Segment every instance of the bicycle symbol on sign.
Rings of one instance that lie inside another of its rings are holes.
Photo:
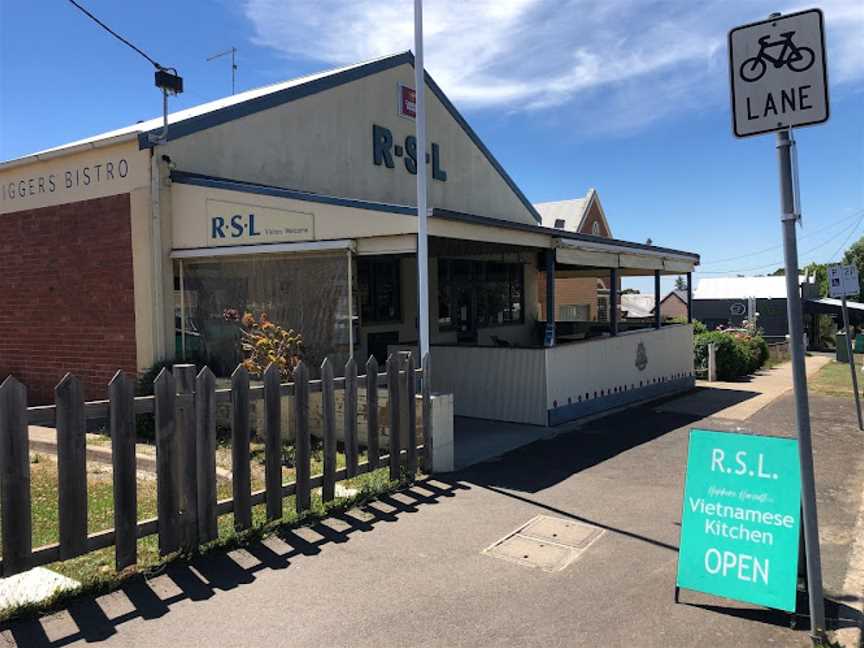
[[[772,63],[777,70],[785,65],[795,72],[804,72],[812,66],[815,60],[815,53],[810,47],[799,47],[791,40],[796,31],[790,31],[779,34],[782,39],[770,42],[770,35],[766,35],[758,39],[760,49],[757,55],[744,61],[740,67],[740,75],[743,80],[749,82],[758,81],[765,73],[767,69],[766,61]],[[776,58],[766,50],[783,46]]]

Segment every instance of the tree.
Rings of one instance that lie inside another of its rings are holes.
[[[683,277],[679,275],[675,281],[675,289],[681,291],[686,290],[687,285]]]
[[[803,268],[804,272],[809,275],[814,277],[814,282],[818,287],[820,298],[828,296],[828,280],[827,265],[813,262]]]
[[[785,276],[785,268],[779,268],[773,272],[769,275],[767,276]]]
[[[631,288],[627,288],[622,290],[621,290],[619,294],[623,295],[628,294],[640,294],[640,290],[638,289]]]
[[[864,237],[860,237],[844,254],[843,259],[843,263],[849,265],[855,265],[858,270],[859,278],[859,294],[864,294]]]

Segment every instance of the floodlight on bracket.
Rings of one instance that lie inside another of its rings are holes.
[[[168,125],[168,95],[177,95],[183,92],[183,79],[177,72],[175,68],[166,68],[158,65],[155,74],[155,85],[162,91],[163,97],[163,127],[161,132],[157,134],[150,134],[149,138],[150,144],[155,144],[167,141]]]

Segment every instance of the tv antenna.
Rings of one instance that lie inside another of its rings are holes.
[[[236,77],[238,74],[238,65],[236,62],[236,55],[237,51],[236,47],[231,47],[231,48],[213,55],[207,58],[206,61],[209,62],[213,60],[230,54],[231,58],[231,68],[232,90],[232,96],[236,91]]]

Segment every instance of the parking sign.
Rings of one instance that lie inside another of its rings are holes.
[[[828,267],[829,292],[829,296],[833,298],[840,298],[858,295],[860,290],[859,283],[859,277],[857,267],[853,265],[833,265]]]
[[[816,124],[826,121],[829,116],[829,105],[824,40],[823,17],[821,10],[811,9],[737,27],[731,30],[728,37],[733,124],[735,136],[745,137],[793,127]]]

